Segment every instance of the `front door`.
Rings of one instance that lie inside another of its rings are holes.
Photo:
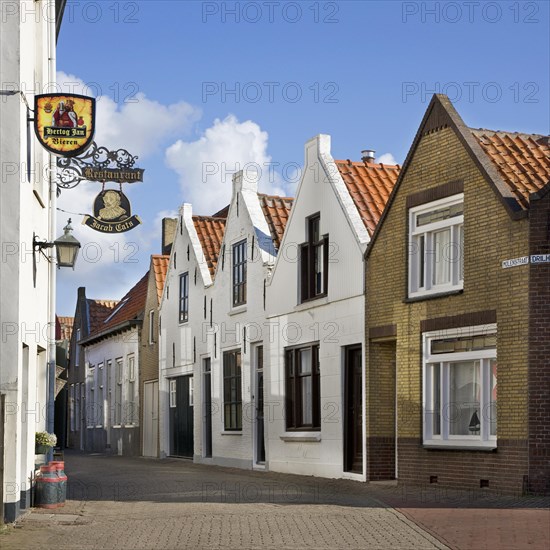
[[[158,445],[158,381],[144,383],[144,413],[143,420],[144,424],[143,439],[143,456],[152,457],[158,457],[157,449]]]
[[[358,473],[363,473],[362,401],[362,355],[360,346],[354,346],[346,349],[345,356],[344,409],[345,414],[344,423],[344,470],[349,472]]]
[[[203,361],[203,377],[204,397],[203,401],[204,405],[203,418],[203,453],[204,457],[212,457],[212,405],[211,382],[211,359],[206,357]]]
[[[255,385],[256,427],[255,441],[256,443],[255,455],[257,464],[265,464],[265,443],[264,420],[264,395],[263,360],[263,346],[258,346],[256,349],[256,380]]]
[[[191,375],[185,375],[170,380],[170,436],[171,440],[170,455],[175,456],[189,458],[193,457],[193,380]]]

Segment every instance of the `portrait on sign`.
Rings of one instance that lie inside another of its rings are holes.
[[[44,148],[56,155],[70,157],[78,155],[87,149],[92,142],[95,129],[95,98],[72,94],[44,94],[35,96],[34,123],[36,137]]]

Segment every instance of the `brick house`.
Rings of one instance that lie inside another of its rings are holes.
[[[398,478],[400,482],[470,489],[485,487],[505,492],[550,491],[550,267],[550,150],[548,136],[467,128],[446,96],[435,94],[422,121],[389,202],[365,254],[367,360],[366,364],[367,480]]]
[[[142,435],[141,447],[143,456],[158,457],[158,393],[159,357],[159,307],[165,282],[169,261],[169,255],[151,255],[150,266],[144,310],[143,323],[140,338],[139,398]]]

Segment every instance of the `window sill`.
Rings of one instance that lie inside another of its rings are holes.
[[[411,303],[423,301],[451,296],[463,294],[464,289],[457,289],[438,293],[429,294],[425,294],[418,296],[408,297],[403,300],[403,303]]]
[[[287,442],[321,442],[321,432],[298,432],[294,433],[288,432],[280,436],[280,440]]]
[[[299,303],[294,307],[294,311],[299,311],[309,309],[315,307],[324,305],[328,303],[328,296],[325,294],[316,297],[305,300]]]
[[[246,312],[247,310],[247,306],[245,303],[244,305],[236,306],[231,309],[228,313],[228,315],[235,315]]]
[[[485,445],[472,445],[462,444],[458,443],[449,445],[443,444],[433,444],[425,443],[421,446],[425,449],[430,450],[441,450],[464,451],[477,451],[492,452],[497,450],[497,446],[496,442],[491,442],[491,444],[487,446]]]
[[[224,431],[220,432],[220,435],[225,436],[242,436],[242,431],[236,430],[234,431]]]

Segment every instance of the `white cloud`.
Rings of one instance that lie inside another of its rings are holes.
[[[103,95],[97,98],[96,105],[96,130],[95,141],[100,145],[110,148],[124,148],[134,155],[138,155],[140,159],[157,152],[166,141],[178,135],[186,135],[201,115],[201,110],[183,101],[168,105],[164,105],[148,98],[143,93],[139,92],[131,97],[125,98],[121,95],[121,104],[117,103],[107,95]],[[58,71],[57,76],[58,84],[63,91],[88,95],[95,90],[95,86],[88,87],[80,78]]]
[[[376,159],[376,162],[390,165],[394,165],[398,163],[397,162],[394,157],[391,153],[384,153]]]
[[[258,174],[260,192],[285,195],[285,186],[271,158],[267,153],[268,135],[259,125],[250,120],[241,122],[233,115],[229,115],[224,120],[216,119],[198,140],[191,142],[179,140],[166,150],[167,165],[179,174],[184,201],[192,203],[194,213],[206,215],[211,214],[230,202],[232,188],[232,174],[240,169],[246,169],[249,175]]]

